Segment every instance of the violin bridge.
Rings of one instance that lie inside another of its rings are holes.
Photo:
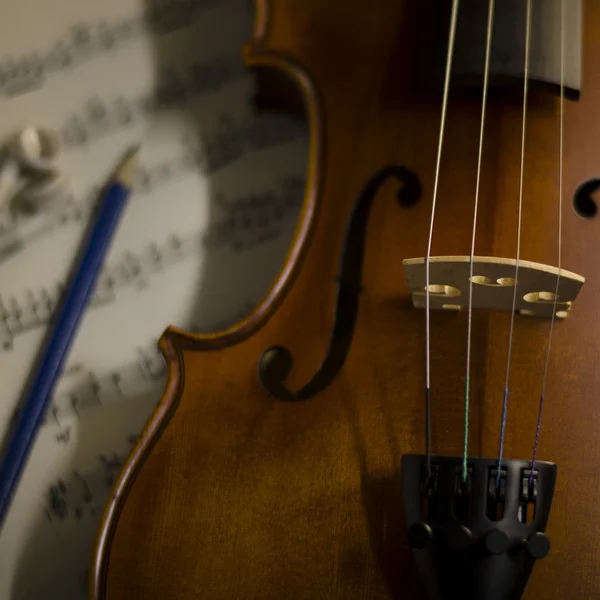
[[[474,257],[472,303],[473,308],[512,310],[515,281],[516,260],[496,257]],[[430,257],[430,309],[457,311],[468,307],[469,297],[470,257],[465,256]],[[551,318],[555,303],[556,279],[560,270],[551,266],[519,259],[516,304],[515,309],[520,315]],[[560,319],[566,318],[585,281],[584,277],[561,268],[555,316]],[[426,308],[426,277],[425,258],[412,258],[403,260],[405,275],[411,294],[414,308]]]

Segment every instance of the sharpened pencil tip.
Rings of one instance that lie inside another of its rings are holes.
[[[137,159],[140,148],[140,144],[131,147],[127,150],[117,169],[114,179],[126,187],[131,188],[134,181],[137,163]]]

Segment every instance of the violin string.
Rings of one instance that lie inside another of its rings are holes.
[[[510,325],[503,399],[498,457],[496,486],[500,487],[501,471],[508,403],[510,368],[517,294],[518,282],[521,229],[524,171],[526,122],[528,90],[529,68],[530,33],[531,27],[531,0],[527,0],[526,21],[525,52],[523,99],[520,171],[518,216],[515,273],[513,287],[513,296]]]
[[[558,213],[557,274],[552,316],[550,326],[541,390],[531,467],[530,482],[533,477],[539,442],[542,414],[544,402],[549,365],[550,351],[557,307],[561,269],[562,243],[562,215],[563,193],[563,155],[564,121],[564,61],[565,33],[564,20],[565,0],[561,0],[561,40],[560,105],[559,128],[559,188]]]
[[[442,150],[443,144],[447,109],[449,85],[452,64],[459,0],[453,0],[449,33],[442,104],[440,125],[432,204],[426,260],[426,377],[426,388],[425,392],[426,406],[426,468],[428,477],[431,472],[431,404],[430,381],[430,260],[433,232]]]
[[[483,89],[479,144],[475,194],[469,274],[469,290],[467,336],[467,348],[466,367],[464,413],[464,427],[462,473],[463,483],[467,478],[467,466],[469,423],[470,368],[471,352],[472,317],[473,276],[474,270],[474,258],[480,185],[485,124],[491,48],[495,0],[489,0],[487,32]]]

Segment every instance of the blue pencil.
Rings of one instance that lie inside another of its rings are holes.
[[[0,531],[2,526],[40,427],[43,421],[66,358],[82,317],[91,298],[114,232],[118,225],[133,184],[138,148],[133,148],[128,151],[105,190],[95,220],[76,267],[63,294],[61,303],[51,322],[49,334],[41,356],[33,372],[30,385],[23,402],[21,411],[5,454],[0,465]]]

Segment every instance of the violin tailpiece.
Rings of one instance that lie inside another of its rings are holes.
[[[431,598],[438,600],[461,598],[465,600],[519,600],[522,595],[536,560],[544,558],[549,552],[550,544],[545,532],[553,497],[557,468],[554,463],[536,462],[533,474],[530,460],[504,460],[498,477],[498,459],[474,458],[468,459],[467,478],[463,479],[461,457],[433,456],[429,474],[425,474],[426,459],[425,455],[404,455],[402,459],[402,482],[404,510],[408,541],[423,582]]]
[[[585,281],[584,277],[566,270],[530,261],[519,260],[516,304],[515,309],[520,315],[551,318],[555,305],[556,280],[559,275],[558,297],[556,301],[556,318],[561,319],[566,318]],[[515,280],[516,260],[496,257],[474,257],[472,307],[478,308],[512,311]],[[430,309],[458,311],[469,306],[470,256],[465,256],[430,257]],[[414,308],[426,308],[426,258],[412,258],[403,260],[405,275],[411,294]]]

